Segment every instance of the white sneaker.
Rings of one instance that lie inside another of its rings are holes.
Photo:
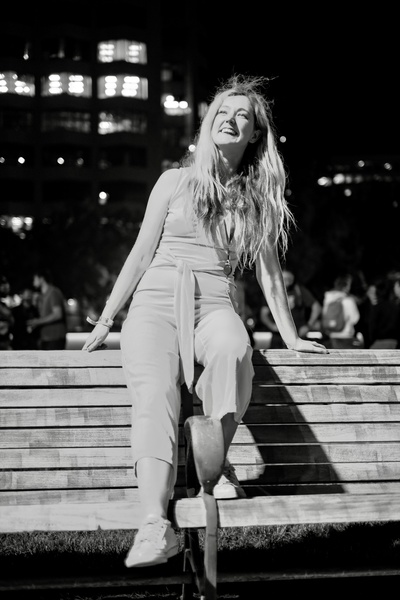
[[[134,543],[125,560],[125,567],[139,567],[155,565],[167,562],[167,560],[178,553],[179,549],[178,540],[169,520],[157,517],[149,517],[136,533]]]
[[[245,498],[246,494],[244,490],[240,485],[235,472],[235,468],[227,460],[224,467],[223,472],[218,482],[214,487],[213,494],[216,499],[228,499]]]

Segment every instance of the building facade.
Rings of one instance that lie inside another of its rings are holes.
[[[0,212],[1,225],[23,235],[37,220],[50,219],[52,214],[79,210],[79,206],[104,207],[111,211],[124,207],[135,223],[141,220],[150,190],[161,171],[177,164],[187,149],[197,128],[201,101],[196,74],[200,63],[193,23],[190,36],[185,34],[185,22],[189,17],[188,10],[175,10],[156,0],[123,0],[92,2],[75,0],[57,4],[57,11],[34,8],[6,9],[2,24],[3,31],[0,43],[0,177],[1,181]]]

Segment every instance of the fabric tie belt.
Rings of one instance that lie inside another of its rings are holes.
[[[223,267],[223,262],[219,263],[196,265],[189,265],[186,261],[177,258],[169,252],[163,251],[157,258],[152,267],[157,267],[174,265],[177,269],[177,276],[175,280],[174,295],[174,311],[176,322],[182,373],[181,383],[185,382],[189,391],[193,392],[194,368],[194,338],[195,316],[195,271],[209,272],[213,272],[217,274],[224,274]],[[166,262],[158,262],[158,258],[165,259]],[[229,276],[228,281],[233,279]]]

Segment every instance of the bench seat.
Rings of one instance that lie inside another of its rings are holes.
[[[302,354],[286,350],[254,350],[253,362],[255,371],[252,401],[238,429],[229,452],[229,458],[247,494],[245,500],[217,500],[218,528],[238,527],[337,523],[400,522],[400,350],[333,350],[327,355]],[[56,531],[135,530],[139,524],[139,505],[137,485],[131,462],[130,447],[131,414],[130,402],[121,366],[121,350],[106,350],[88,353],[77,350],[58,351],[3,351],[0,357],[0,533]],[[201,404],[195,393],[192,398],[183,386],[178,477],[174,498],[170,504],[170,518],[176,527],[189,531],[205,528],[207,524],[206,506],[202,498],[187,498],[185,464],[186,451],[183,425],[192,408],[194,415],[202,415]]]

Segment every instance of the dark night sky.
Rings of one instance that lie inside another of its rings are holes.
[[[202,4],[211,7],[200,16],[206,32],[210,90],[235,72],[270,77],[269,94],[274,102],[273,108],[278,134],[286,136],[287,142],[279,146],[290,178],[296,216],[303,218],[304,203],[300,207],[297,192],[307,188],[315,166],[336,163],[337,157],[366,159],[371,156],[388,159],[398,166],[400,130],[399,49],[395,15],[384,11],[386,6],[373,5],[370,15],[364,5],[359,3],[360,13],[349,3],[341,7],[338,3],[313,4],[312,8],[286,3],[274,8],[270,3],[246,3],[236,6],[204,0]],[[359,190],[353,196],[351,202],[339,195],[333,204],[324,205],[323,211],[306,210],[300,228],[314,241],[310,246],[298,246],[300,262],[296,267],[305,281],[330,273],[336,263],[358,264],[360,252],[363,258],[361,268],[373,273],[399,265],[397,188],[387,185],[378,192],[376,187]],[[326,254],[326,239],[332,240],[330,253]],[[260,5],[265,7],[264,14],[260,14]]]
[[[309,158],[352,154],[398,155],[400,94],[398,88],[398,41],[394,29],[395,18],[393,14],[381,14],[375,4],[374,13],[348,13],[346,7],[341,9],[337,4],[307,12],[303,8],[296,13],[286,2],[283,9],[272,9],[266,4],[266,14],[261,17],[250,3],[238,5],[236,9],[229,5],[203,0],[202,7],[210,5],[210,12],[204,11],[200,17],[207,32],[207,46],[210,89],[214,89],[219,80],[227,78],[234,72],[268,76],[272,79],[268,88],[270,96],[274,101],[274,112],[278,133],[288,137],[283,151],[290,159],[301,163]]]

